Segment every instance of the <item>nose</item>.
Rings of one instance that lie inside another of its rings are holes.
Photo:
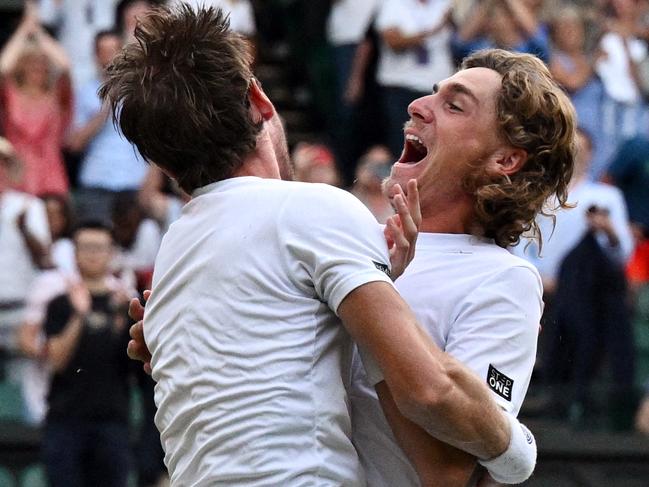
[[[428,123],[432,121],[434,117],[433,113],[431,100],[433,95],[428,95],[423,97],[418,98],[411,102],[408,108],[408,113],[411,117],[411,118],[420,120],[426,123]]]

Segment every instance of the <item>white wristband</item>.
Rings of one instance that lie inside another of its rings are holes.
[[[510,484],[516,484],[521,483],[528,479],[533,472],[536,463],[537,451],[536,442],[534,437],[530,430],[522,424],[511,414],[505,413],[511,425],[511,436],[510,443],[506,451],[494,458],[489,460],[479,460],[479,463],[487,469],[494,480],[501,483]]]

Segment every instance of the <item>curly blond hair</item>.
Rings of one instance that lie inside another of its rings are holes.
[[[476,52],[464,59],[460,69],[482,67],[494,70],[502,76],[501,88],[496,101],[498,125],[502,136],[514,147],[524,149],[527,153],[527,160],[521,169],[512,175],[495,177],[483,170],[468,176],[463,185],[475,198],[476,223],[484,236],[494,239],[498,246],[505,247],[517,244],[523,232],[541,240],[541,235],[535,220],[537,214],[550,215],[544,206],[551,196],[556,196],[557,206],[553,209],[571,207],[567,202],[568,186],[573,172],[575,149],[576,116],[573,106],[567,96],[554,80],[545,64],[533,55],[514,53],[498,49],[489,49]]]

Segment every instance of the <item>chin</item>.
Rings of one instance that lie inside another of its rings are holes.
[[[394,191],[393,189],[395,184],[399,184],[405,192],[408,180],[403,181],[397,178],[392,175],[391,174],[388,178],[384,179],[381,186],[382,194],[390,200],[394,195]]]

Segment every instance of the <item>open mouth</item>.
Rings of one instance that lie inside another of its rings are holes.
[[[404,164],[416,164],[422,161],[427,155],[428,151],[420,138],[412,134],[405,134],[405,143],[403,152],[398,162]]]

